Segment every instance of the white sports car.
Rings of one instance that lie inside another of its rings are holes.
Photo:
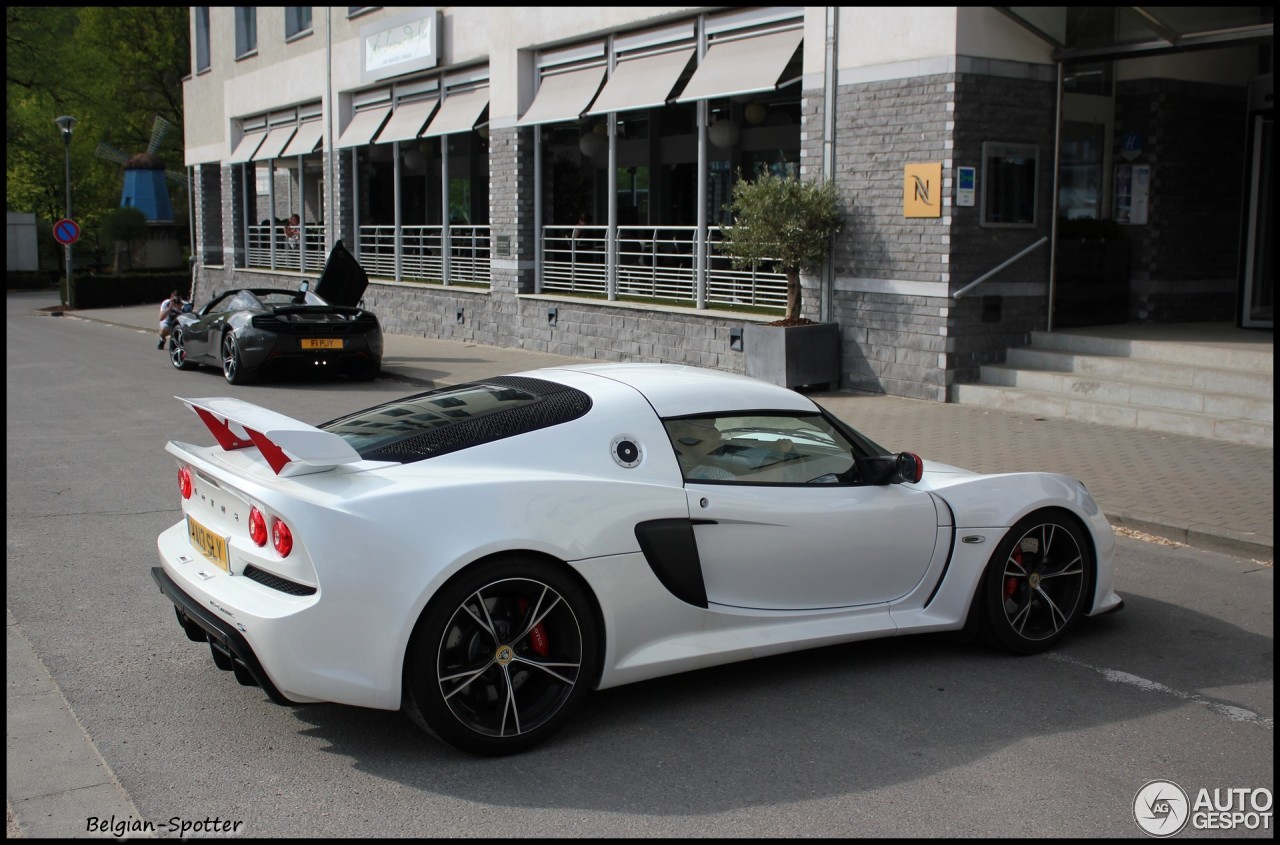
[[[327,702],[406,711],[415,722],[457,747],[486,756],[525,751],[564,726],[590,691],[718,664],[868,638],[948,630],[974,631],[1001,648],[1025,654],[1052,647],[1081,619],[1122,607],[1113,587],[1114,538],[1110,526],[1082,482],[1050,473],[977,474],[905,454],[891,455],[798,392],[725,372],[662,364],[599,364],[534,370],[420,393],[314,426],[233,398],[181,399],[205,422],[218,445],[167,444],[177,462],[183,519],[159,535],[155,578],[190,639],[209,643],[215,663],[282,704]]]

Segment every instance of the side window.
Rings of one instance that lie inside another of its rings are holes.
[[[210,314],[215,314],[227,311],[235,295],[229,292],[223,294],[211,302],[205,309],[203,313]]]
[[[852,445],[820,415],[764,415],[754,414],[674,419],[664,421],[685,480],[695,482],[729,482],[743,484],[829,484],[858,482]]]
[[[250,309],[255,309],[260,307],[257,301],[252,295],[245,291],[241,291],[221,304],[215,309],[218,311],[236,311]]]

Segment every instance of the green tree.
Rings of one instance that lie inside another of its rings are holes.
[[[105,141],[129,153],[146,151],[157,114],[173,124],[158,154],[170,169],[182,169],[182,79],[189,69],[188,7],[44,7],[6,7],[7,89],[6,203],[9,209],[35,212],[43,219],[53,221],[65,214],[66,164],[67,149],[53,120],[64,113],[77,118],[70,147],[73,215],[87,235],[96,231],[106,213],[119,205],[123,180],[121,165],[96,157],[98,143]],[[186,196],[172,195],[176,215],[186,218]]]
[[[799,273],[820,268],[828,252],[829,238],[841,229],[841,217],[836,191],[830,183],[807,182],[765,173],[754,181],[746,181],[739,175],[728,210],[733,214],[733,228],[720,227],[723,238],[721,249],[737,269],[748,269],[754,265],[775,265],[787,278],[787,309],[783,324],[796,325],[812,322],[800,316],[802,301]]]

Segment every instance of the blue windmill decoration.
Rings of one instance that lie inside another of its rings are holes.
[[[188,184],[186,174],[178,171],[167,170],[156,154],[172,124],[157,115],[147,152],[129,155],[106,143],[99,143],[96,154],[101,158],[124,166],[124,184],[119,207],[134,207],[143,212],[150,223],[174,223],[173,207],[169,195],[168,182],[173,182],[184,187]]]

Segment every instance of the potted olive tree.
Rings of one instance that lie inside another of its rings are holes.
[[[832,184],[780,177],[765,173],[753,182],[738,178],[729,209],[735,222],[732,228],[720,227],[723,238],[721,249],[736,269],[747,269],[755,265],[776,267],[787,277],[787,301],[785,317],[767,324],[749,324],[744,327],[743,342],[746,375],[788,387],[824,384],[838,386],[840,379],[840,344],[838,323],[819,323],[802,316],[801,273],[819,270],[828,253],[830,237],[842,227],[837,195]]]

